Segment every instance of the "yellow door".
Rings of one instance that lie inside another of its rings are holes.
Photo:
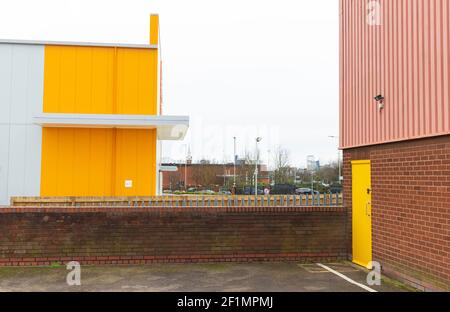
[[[371,198],[371,163],[368,161],[353,161],[352,164],[352,246],[353,262],[364,267],[371,269],[370,264],[372,260],[372,245]]]

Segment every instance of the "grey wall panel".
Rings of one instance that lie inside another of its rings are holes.
[[[4,44],[0,44],[0,102],[0,205],[8,204],[11,196],[40,196],[41,151],[42,129],[32,123],[32,117],[42,112],[44,68],[44,46]]]
[[[28,156],[26,155],[27,135],[27,130],[25,125],[12,125],[10,129],[9,152],[9,161],[8,184],[8,190],[9,196],[18,195],[23,194],[25,181],[25,168]]]
[[[44,54],[44,47],[38,46],[32,46],[18,45],[13,47],[12,55],[11,96],[11,123],[16,124],[20,124],[31,123],[32,116],[42,112],[43,86]]]
[[[8,45],[0,44],[0,107],[0,125],[9,124],[10,117],[11,97],[11,92],[12,60],[12,55],[13,45]]]
[[[25,181],[24,196],[40,196],[41,166],[42,144],[42,130],[40,126],[34,125],[27,125],[27,135],[26,154],[29,155],[26,162],[25,167]]]
[[[9,150],[9,125],[0,124],[0,205],[8,204],[9,200],[8,199],[8,184]]]

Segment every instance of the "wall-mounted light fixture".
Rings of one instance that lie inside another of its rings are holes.
[[[374,98],[378,105],[378,109],[380,112],[383,108],[384,110],[384,100],[385,100],[384,96],[380,94],[381,95],[378,95]]]

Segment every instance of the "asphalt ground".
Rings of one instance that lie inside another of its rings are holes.
[[[83,292],[99,292],[108,291],[131,292],[170,292],[174,291],[187,292],[207,291],[212,292],[366,292],[370,291],[389,292],[400,292],[413,290],[400,283],[383,277],[380,286],[373,286],[367,285],[367,277],[368,271],[349,262],[340,262],[336,263],[324,263],[326,268],[314,263],[307,264],[295,263],[237,263],[215,264],[166,264],[118,266],[81,266],[81,285],[69,286],[66,281],[66,277],[69,272],[65,266],[43,267],[0,267],[0,291],[5,292],[17,291],[24,292],[70,291]],[[334,273],[325,268],[332,269]]]

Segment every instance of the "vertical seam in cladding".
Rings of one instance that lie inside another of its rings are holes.
[[[423,41],[421,35],[422,34],[421,29],[420,8],[420,0],[416,0],[416,7],[415,16],[417,20],[416,25],[417,46],[416,49],[417,49],[415,70],[417,74],[416,89],[416,97],[415,112],[416,117],[414,131],[415,129],[415,135],[420,135],[421,133],[420,126],[421,128],[421,120],[423,116],[420,109],[421,97],[421,74],[420,76],[422,60],[421,53],[421,42],[423,45]]]
[[[386,68],[385,64],[386,60],[385,47],[386,49],[386,35],[384,19],[385,16],[384,11],[384,6],[381,6],[380,14],[382,15],[380,18],[381,22],[380,29],[380,59],[381,57],[380,66],[380,94],[386,97],[385,88],[386,80],[385,76]],[[381,122],[381,137],[384,138],[386,137],[386,122],[385,120],[386,114],[384,109],[380,114]]]
[[[393,30],[393,26],[392,19],[393,9],[392,2],[388,0],[389,5],[388,9],[389,19],[389,27],[388,31],[389,37],[388,64],[388,69],[389,91],[388,105],[389,105],[388,109],[390,113],[389,114],[389,138],[394,138],[394,121],[393,117],[394,105],[394,89],[392,83],[394,75],[393,70],[393,56],[394,46],[393,37],[394,39]]]
[[[443,52],[442,27],[443,23],[442,18],[442,0],[436,0],[435,12],[436,20],[436,40],[437,44],[436,49],[436,104],[436,120],[437,124],[436,127],[437,131],[442,132],[444,131],[443,124],[443,117],[444,113],[442,109],[442,104],[444,99],[443,94],[443,83],[444,79],[443,70]]]
[[[349,107],[349,112],[348,110],[349,118],[349,136],[351,139],[351,141],[354,141],[354,132],[353,105],[353,101],[352,97],[353,93],[353,67],[352,60],[353,50],[352,52],[353,47],[352,43],[353,39],[352,18],[349,18],[348,23],[348,48],[349,46],[348,63],[349,69],[348,73],[349,95],[348,93]],[[352,16],[352,2],[348,2],[350,12],[349,16]]]
[[[370,70],[369,74],[369,88],[372,98],[372,96],[374,92],[373,84],[374,80],[374,67],[373,69],[374,61],[373,54],[374,46],[374,29],[371,25],[370,30],[370,40],[369,61],[369,66]],[[371,106],[370,113],[369,123],[370,127],[370,135],[369,142],[374,142],[374,121],[373,110]]]
[[[28,172],[28,168],[29,162],[24,159],[24,168],[22,184],[23,190],[22,188],[22,193],[24,193],[26,188],[26,173]],[[26,92],[26,97],[25,114],[27,119],[30,114],[29,115],[30,106],[30,101],[29,92]],[[27,55],[27,62],[28,60],[27,67],[27,74],[26,83],[28,89],[30,85],[30,57],[31,56]],[[27,124],[25,127],[25,153],[24,157],[27,153],[28,139],[28,130],[29,126]]]
[[[428,132],[429,131],[430,133],[436,118],[436,72],[435,68],[436,64],[436,4],[435,0],[430,0],[430,39],[429,43],[430,59],[430,78],[428,82],[430,90],[430,101],[431,109],[429,113],[430,115]],[[434,48],[434,52],[431,48],[432,45]]]
[[[408,16],[409,18],[408,9],[409,5],[408,4],[410,0],[404,0],[404,6],[403,11],[404,9],[403,30],[403,40],[404,44],[403,61],[403,75],[404,93],[403,106],[404,108],[402,116],[402,127],[403,137],[407,138],[409,137],[408,130],[408,124],[409,102],[409,82],[408,67],[409,57],[408,53],[409,51],[408,22]]]
[[[352,56],[351,54],[352,72],[352,120],[358,121],[356,108],[357,109],[356,101],[357,91],[357,56],[356,51],[357,47],[356,43],[357,39],[357,30],[356,32],[357,24],[357,19],[353,18],[351,21],[351,27],[352,35],[351,48]],[[357,140],[358,132],[358,123],[353,124],[354,128],[353,135],[353,140]],[[354,0],[352,3],[352,14],[354,17],[356,10],[357,4]]]
[[[349,132],[347,125],[348,115],[347,111],[348,103],[347,96],[348,92],[347,69],[348,69],[347,60],[347,51],[348,53],[347,42],[348,33],[347,26],[347,0],[342,0],[342,74],[343,78],[342,87],[342,125],[343,133],[341,133],[343,143],[342,146],[346,146],[349,142],[348,137]]]
[[[111,181],[112,179],[111,188],[111,196],[116,196],[116,191],[117,167],[117,129],[113,128],[112,131],[112,142],[111,147],[112,151],[111,168],[112,168],[111,175]],[[113,104],[112,113],[115,114],[117,113],[117,106],[118,88],[117,83],[118,85],[118,48],[116,47],[114,48],[113,63]]]
[[[409,44],[408,47],[408,78],[409,100],[408,127],[408,134],[410,138],[414,136],[414,131],[415,105],[415,73],[414,68],[415,64],[414,60],[415,58],[414,47],[416,43],[414,25],[416,24],[413,18],[414,14],[414,7],[415,5],[414,0],[409,1],[407,29],[409,38],[408,39]]]
[[[361,131],[362,137],[362,142],[367,136],[367,128],[365,125],[367,105],[367,94],[365,86],[365,80],[367,79],[366,62],[366,56],[367,49],[366,45],[367,39],[366,34],[367,24],[367,20],[363,19],[368,17],[366,17],[366,2],[362,2],[360,12],[363,17],[361,28],[361,34],[362,38],[361,43],[361,68],[360,68],[362,75],[361,84],[360,86],[362,90],[361,95],[361,106],[362,104],[361,111],[362,127]]]
[[[9,95],[9,106],[8,119],[9,117],[8,124],[8,150],[7,163],[6,168],[7,166],[6,181],[6,194],[9,201],[9,189],[10,171],[11,145],[11,124],[12,106],[13,94],[12,95],[13,87],[12,85],[13,83],[14,61],[13,63],[14,57],[13,58],[14,52],[14,46],[11,46],[10,67],[10,81],[9,90],[10,88]]]
[[[92,113],[94,111],[93,109],[94,105],[93,100],[93,91],[94,77],[93,72],[94,74],[94,65],[93,67],[94,59],[93,61],[94,55],[94,49],[92,48],[89,49],[90,53],[90,77],[91,81],[90,86],[90,98],[89,96],[90,103],[89,107],[90,111],[88,112]]]
[[[349,108],[349,100],[348,96],[349,92],[348,87],[349,89],[349,66],[348,57],[349,49],[348,44],[349,38],[348,40],[349,34],[348,26],[349,20],[348,15],[348,0],[343,0],[345,9],[343,13],[344,17],[344,76],[345,74],[344,81],[344,88],[345,92],[344,99],[344,115],[343,120],[344,124],[345,144],[352,142],[349,139],[350,131]]]
[[[446,83],[447,89],[447,101],[446,106],[447,110],[446,115],[446,127],[447,127],[446,131],[450,133],[450,86],[449,88],[450,80],[450,51],[449,40],[445,40],[447,47],[447,85]],[[446,29],[447,39],[450,35],[450,5],[448,1],[445,1],[446,5],[446,17],[447,25]]]
[[[73,47],[75,56],[74,63],[75,63],[74,68],[74,86],[73,101],[74,105],[73,109],[74,111],[78,111],[77,106],[76,108],[77,103],[78,85],[78,70],[77,70],[79,66],[78,65],[78,54],[80,50],[80,47]]]
[[[423,123],[423,134],[427,133],[429,118],[429,113],[427,109],[427,104],[431,104],[427,101],[429,100],[428,92],[430,91],[428,88],[428,83],[429,77],[428,73],[429,61],[429,19],[429,0],[425,0],[424,9],[424,43],[423,47],[424,51],[424,56],[423,73],[424,77],[423,86],[424,90],[423,97],[423,114],[424,118]]]
[[[395,71],[396,71],[395,75],[396,81],[396,98],[394,120],[396,133],[396,137],[400,137],[400,109],[402,97],[400,67],[401,61],[401,48],[402,50],[400,31],[400,27],[402,20],[402,16],[401,9],[398,2],[400,0],[395,0],[396,4],[395,5],[395,12],[401,17],[396,19],[395,27],[396,39],[396,67]]]
[[[440,88],[441,94],[439,95],[441,98],[439,111],[440,109],[441,117],[441,126],[440,131],[443,132],[445,131],[445,89],[449,87],[445,85],[445,54],[444,54],[447,49],[445,49],[445,41],[446,39],[444,33],[445,33],[444,14],[444,10],[445,8],[443,3],[447,0],[440,0],[439,4],[440,4],[439,10],[440,14],[439,16],[440,22],[440,39],[439,37],[440,45],[440,59],[441,64],[440,66],[441,78],[440,76],[441,82]]]
[[[376,41],[375,39],[376,45],[376,94],[378,94],[381,90],[381,69],[380,71],[381,65],[381,32],[379,24],[375,27],[376,31]],[[377,142],[381,137],[381,119],[382,117],[381,112],[377,111],[376,118],[377,116]],[[381,12],[378,13],[381,14]]]
[[[355,20],[355,29],[354,27],[355,35],[355,55],[354,59],[355,67],[355,81],[356,79],[355,88],[355,115],[357,120],[356,135],[356,142],[360,143],[359,142],[360,137],[361,121],[359,107],[360,103],[359,99],[360,81],[360,72],[358,71],[360,63],[359,62],[359,49],[360,43],[359,20],[359,6],[360,8],[359,2],[355,4],[355,13],[357,13],[357,17]]]

